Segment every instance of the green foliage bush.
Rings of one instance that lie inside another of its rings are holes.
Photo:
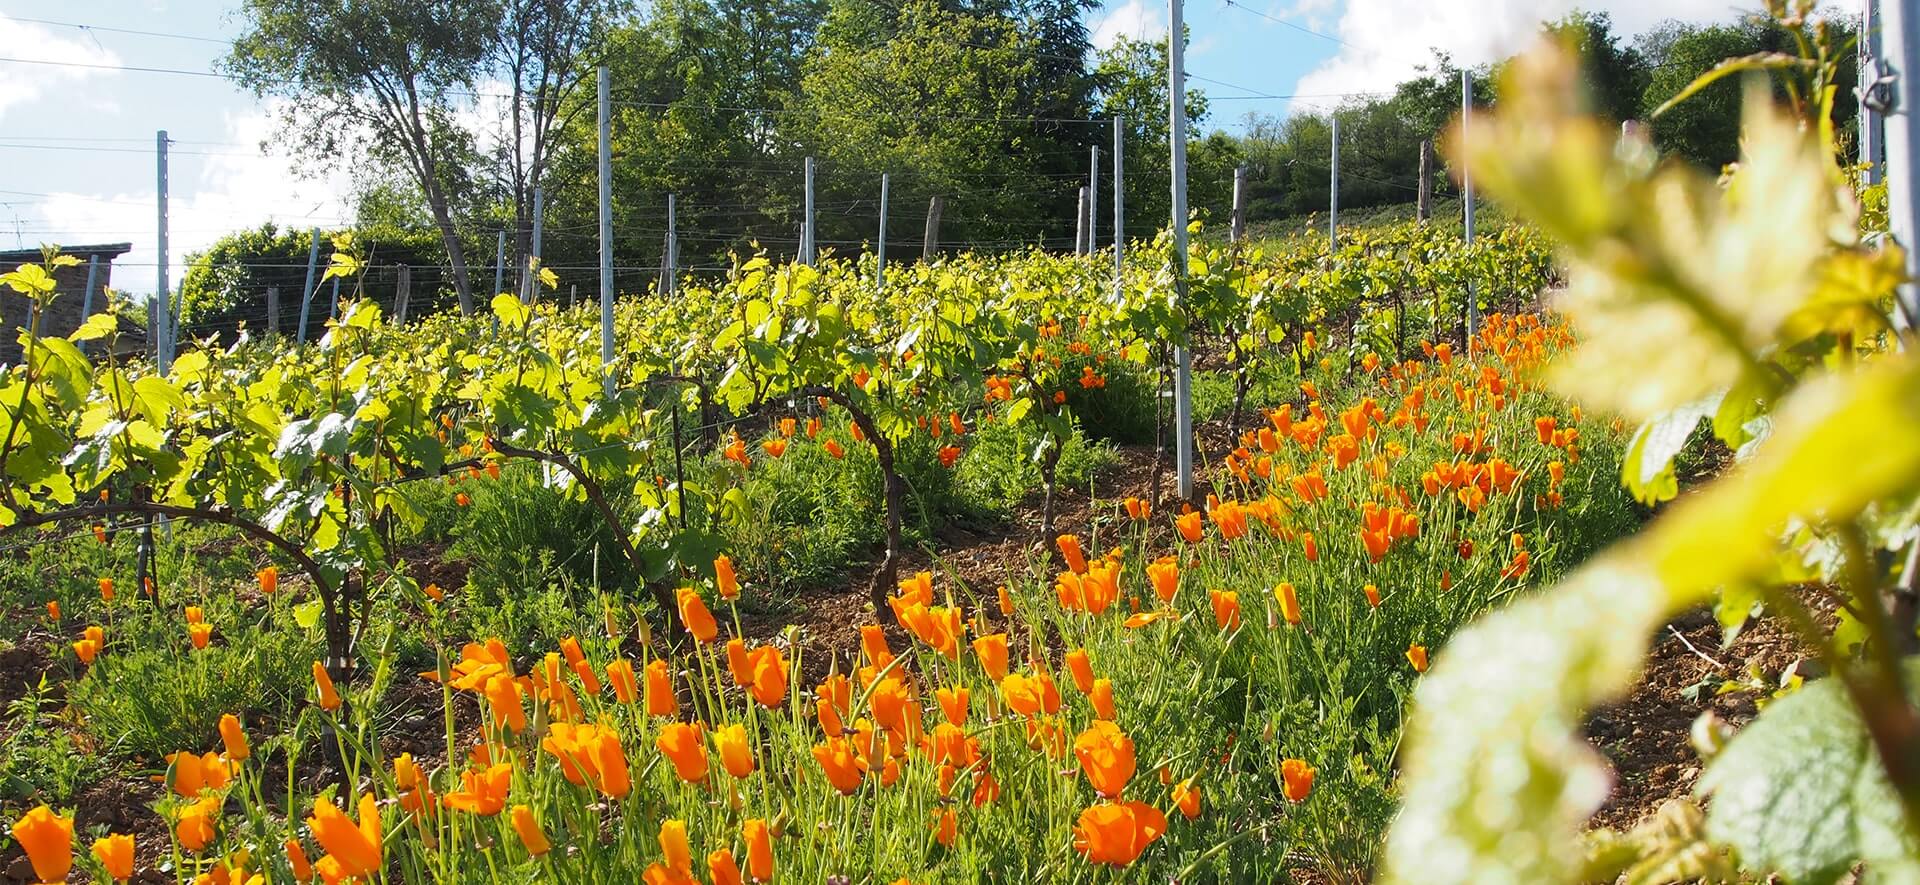
[[[310,663],[323,655],[318,638],[288,622],[243,623],[223,617],[225,611],[208,610],[208,619],[217,625],[214,640],[205,650],[190,650],[183,621],[176,611],[135,613],[109,625],[108,644],[91,668],[71,685],[70,700],[82,728],[108,756],[157,756],[184,748],[201,748],[217,742],[217,722],[224,712],[283,717],[302,704],[310,681]]]

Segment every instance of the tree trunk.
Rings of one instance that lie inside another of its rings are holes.
[[[888,597],[896,585],[902,541],[902,532],[906,485],[896,468],[895,452],[892,442],[878,431],[871,417],[840,390],[826,386],[812,386],[798,392],[803,396],[824,396],[844,408],[874,448],[878,464],[883,474],[885,509],[885,553],[870,585],[870,598],[875,607],[875,623],[884,623],[883,613],[889,609]]]
[[[448,257],[459,305],[463,315],[472,316],[474,309],[473,296],[463,246],[453,220],[446,195],[439,186],[437,179],[437,165],[423,136],[417,138],[415,149],[419,155],[419,170],[422,174],[422,189],[442,238]]]

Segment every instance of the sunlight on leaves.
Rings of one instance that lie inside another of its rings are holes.
[[[1502,81],[1500,111],[1450,138],[1451,149],[1473,167],[1476,184],[1560,241],[1571,282],[1559,305],[1582,331],[1583,343],[1556,366],[1551,377],[1561,390],[1592,405],[1644,420],[1747,379],[1770,380],[1762,361],[1774,350],[1781,325],[1807,302],[1836,233],[1849,229],[1817,142],[1768,102],[1764,92],[1749,92],[1743,157],[1724,188],[1713,177],[1680,163],[1653,167],[1616,148],[1617,137],[1605,123],[1582,113],[1577,63],[1563,51],[1548,48],[1519,58]]]

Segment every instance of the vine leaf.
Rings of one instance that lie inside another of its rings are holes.
[[[1677,496],[1678,489],[1673,462],[1702,420],[1714,416],[1720,408],[1723,394],[1717,393],[1708,397],[1670,410],[1642,424],[1629,442],[1622,465],[1622,482],[1642,504],[1652,505]]]
[[[1560,243],[1570,282],[1558,305],[1580,331],[1580,342],[1549,371],[1554,387],[1588,405],[1640,420],[1744,383],[1770,395],[1781,379],[1763,362],[1776,352],[1787,320],[1808,303],[1836,252],[1833,232],[1844,213],[1827,176],[1831,160],[1763,91],[1748,93],[1741,161],[1725,184],[1682,163],[1647,168],[1618,155],[1614,130],[1581,112],[1579,65],[1563,52],[1548,50],[1517,58],[1502,82],[1501,111],[1450,138],[1449,151],[1464,160],[1487,192]]]
[[[1774,872],[1795,883],[1831,883],[1845,875],[1856,861],[1867,861],[1867,872],[1891,881],[1905,858],[1904,873],[1913,875],[1920,848],[1903,821],[1901,805],[1876,756],[1861,719],[1838,682],[1830,679],[1814,683],[1765,708],[1715,759],[1698,786],[1700,794],[1713,796],[1707,827],[1709,838],[1735,847],[1743,864],[1757,871]],[[1920,680],[1920,658],[1906,662],[1908,687]]]

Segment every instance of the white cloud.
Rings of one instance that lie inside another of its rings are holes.
[[[1664,20],[1702,21],[1729,19],[1739,8],[1729,0],[1460,0],[1348,0],[1335,32],[1344,44],[1335,56],[1301,79],[1295,91],[1306,96],[1389,90],[1431,61],[1435,50],[1448,53],[1456,64],[1475,65],[1489,62],[1524,48],[1536,33],[1541,21],[1557,19],[1577,9],[1610,13],[1616,34],[1637,34]],[[1323,5],[1323,0],[1301,0],[1295,6],[1310,9]]]
[[[22,22],[0,15],[0,45],[4,45],[8,56],[35,61],[61,62],[79,65],[119,65],[120,58],[85,36],[75,39],[64,38],[41,26]],[[56,88],[72,86],[82,81],[109,75],[115,72],[94,68],[48,64],[9,63],[0,65],[0,119],[4,119],[9,109],[30,103]]]
[[[1122,37],[1138,40],[1163,39],[1167,30],[1163,4],[1150,5],[1142,0],[1127,0],[1127,2],[1113,9],[1100,19],[1092,28],[1092,39],[1094,46],[1104,49],[1112,46]]]
[[[187,253],[202,250],[227,233],[274,221],[284,226],[335,228],[347,217],[351,174],[346,168],[314,179],[295,175],[296,162],[271,144],[266,151],[236,145],[256,145],[267,140],[279,123],[274,104],[226,116],[224,142],[235,146],[176,145],[170,160],[169,240],[170,280],[176,286],[184,273]],[[45,237],[69,243],[131,241],[135,248],[115,263],[114,287],[127,292],[152,292],[156,281],[156,192],[149,189],[130,193],[52,193],[37,206],[44,228],[64,235]]]
[[[1294,0],[1276,14],[1276,17],[1304,24],[1311,28],[1318,29],[1332,26],[1328,14],[1338,12],[1337,0]]]

